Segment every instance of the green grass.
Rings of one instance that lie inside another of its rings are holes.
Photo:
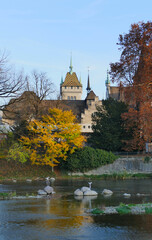
[[[152,207],[145,207],[145,213],[148,214],[152,214]]]
[[[93,214],[100,214],[104,213],[104,211],[99,209],[100,208],[95,208],[97,209],[94,209],[90,212]]]
[[[8,197],[9,195],[9,193],[7,192],[0,192],[0,197]]]
[[[13,192],[0,192],[0,199],[9,199],[15,196],[16,196],[16,192],[15,191]]]
[[[132,203],[127,205],[130,207],[133,207],[137,205],[138,204],[134,204]]]
[[[132,174],[124,172],[125,173],[116,173],[110,174],[94,175],[88,175],[84,174],[83,176],[86,178],[93,179],[99,179],[110,180],[108,179],[114,180],[118,180],[133,179],[139,179],[152,178],[152,174],[150,173],[148,174],[144,173],[140,173]]]
[[[120,214],[127,214],[131,213],[131,208],[129,206],[125,205],[123,206],[118,206],[120,207],[116,208],[116,211]]]

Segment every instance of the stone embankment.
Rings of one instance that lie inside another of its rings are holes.
[[[81,176],[85,174],[88,175],[100,175],[105,174],[122,173],[133,173],[131,174],[138,173],[152,173],[152,157],[148,163],[145,163],[144,161],[144,157],[123,157],[125,158],[120,158],[118,159],[112,164],[105,165],[96,169],[94,169],[84,173],[79,172],[75,173],[72,173],[73,177],[74,175],[78,175]]]

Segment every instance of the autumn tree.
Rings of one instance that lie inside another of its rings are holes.
[[[23,136],[21,141],[31,153],[30,157],[32,164],[43,165],[48,165],[53,167],[59,165],[59,158],[66,160],[68,153],[72,153],[78,148],[82,147],[85,140],[80,131],[80,125],[76,122],[76,118],[71,111],[63,111],[59,109],[53,108],[55,109],[49,109],[49,114],[41,117],[43,118],[40,121],[34,120],[30,122],[28,128],[29,132],[28,136]]]
[[[130,107],[129,111],[123,115],[123,116],[126,121],[126,128],[128,131],[132,130],[133,137],[127,144],[126,150],[143,150],[146,142],[151,142],[152,138],[152,74],[152,22],[142,23],[144,22],[138,22],[140,23],[130,25],[132,26],[128,34],[120,35],[118,44],[121,51],[121,54],[119,62],[111,63],[111,68],[110,72],[112,80],[116,83],[121,84],[121,88],[123,87],[126,102],[129,103]]]

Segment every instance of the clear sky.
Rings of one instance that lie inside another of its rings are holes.
[[[10,61],[18,69],[24,69],[25,73],[28,73],[34,69],[46,72],[55,85],[58,92],[62,74],[64,79],[69,68],[71,51],[73,62],[73,69],[82,80],[83,88],[83,99],[86,95],[86,88],[88,72],[88,66],[90,69],[90,77],[91,87],[94,91],[101,99],[105,97],[105,86],[106,72],[109,67],[109,63],[117,61],[120,54],[118,50],[117,43],[119,34],[128,32],[132,23],[151,20],[152,14],[152,0],[75,0],[6,0],[0,2],[0,51],[6,50],[9,54]]]

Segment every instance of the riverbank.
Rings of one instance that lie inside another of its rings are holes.
[[[132,157],[120,157],[111,164],[104,165],[95,169],[90,170],[88,171],[83,172],[85,173],[79,172],[71,173],[72,176],[84,176],[84,175],[88,176],[92,176],[111,175],[118,175],[126,177],[140,174],[141,176],[146,174],[151,175],[152,173],[152,156],[147,157],[139,156],[135,157],[131,156]]]
[[[48,176],[53,177],[64,179],[78,178],[81,179],[95,179],[110,180],[108,179],[116,180],[135,179],[139,179],[152,178],[152,172],[147,173],[141,172],[131,172],[131,173],[124,170],[120,172],[119,171],[115,172],[109,172],[100,174],[95,174],[92,170],[93,174],[82,173],[77,175],[75,172],[75,174],[66,172],[62,172],[58,167],[54,168],[54,172],[52,172],[52,168],[48,166],[43,166],[31,165],[31,163],[25,163],[23,164],[11,161],[9,162],[4,159],[0,159],[0,181],[8,180],[14,180],[14,179],[18,180],[23,181],[27,179],[35,180],[39,179],[43,179]],[[106,168],[106,172],[108,167],[111,169],[111,165],[107,165],[102,167],[102,168]]]
[[[11,161],[9,161],[9,162],[4,159],[0,159],[0,181],[6,180],[10,180],[14,179],[19,180],[23,180],[30,179],[35,180],[38,178],[44,178],[48,176],[53,177],[57,174],[54,172],[52,172],[52,168],[48,166],[43,166],[31,165],[31,162],[22,164],[17,162]]]

